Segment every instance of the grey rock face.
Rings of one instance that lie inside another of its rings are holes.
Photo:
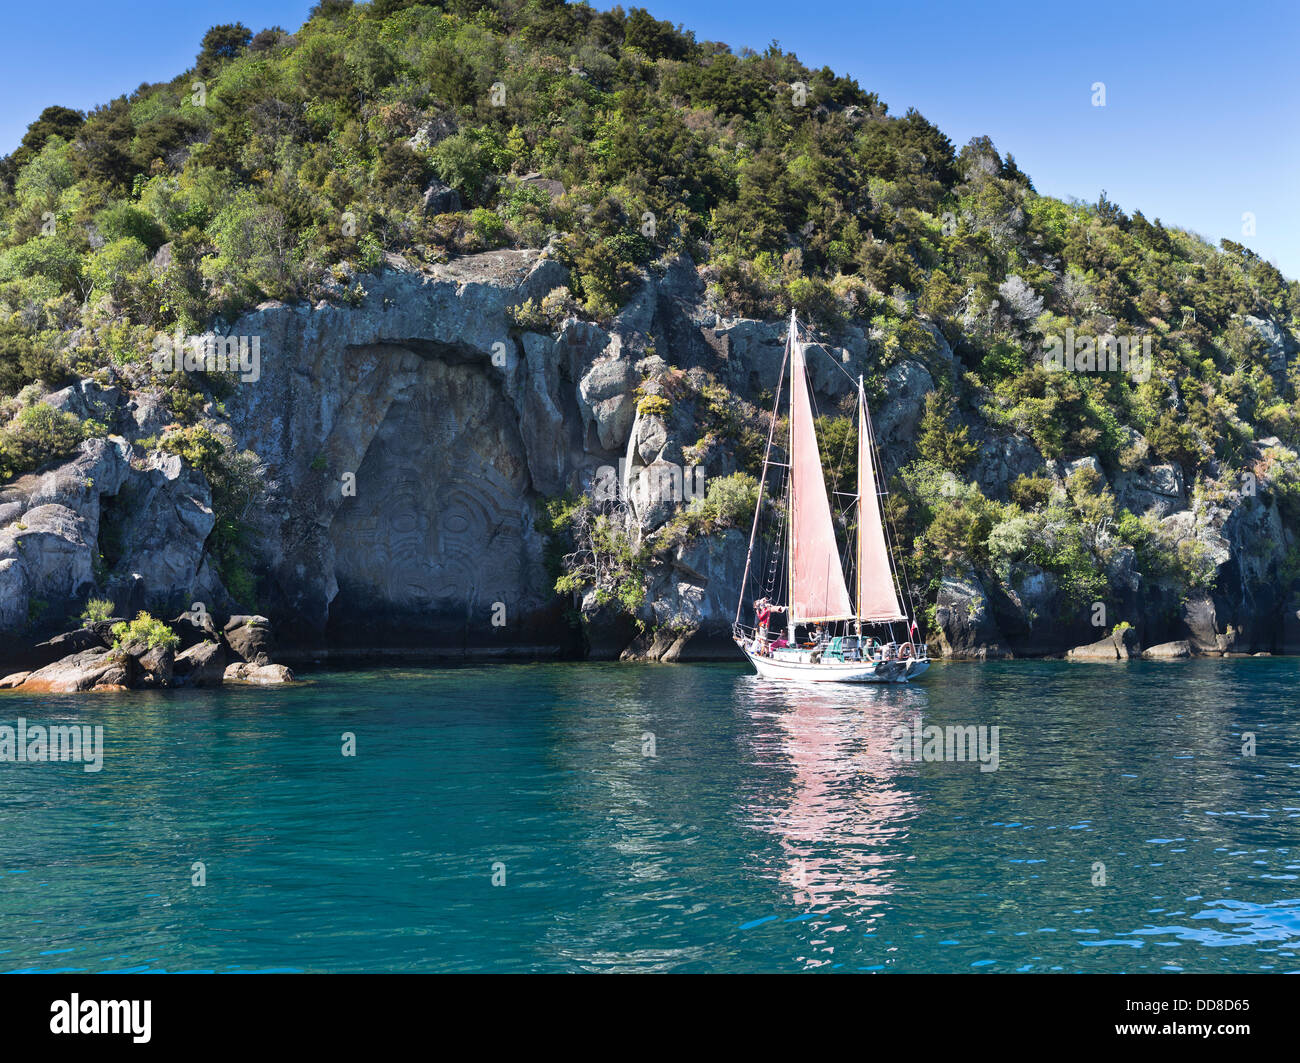
[[[935,390],[934,382],[928,370],[918,362],[903,361],[890,368],[885,375],[885,386],[889,398],[885,405],[873,414],[873,424],[878,442],[882,447],[894,445],[914,443],[918,423],[924,410],[925,395]]]
[[[227,664],[227,656],[224,646],[216,642],[199,642],[176,656],[173,668],[173,682],[178,687],[195,687],[218,686],[222,684]]]
[[[223,413],[235,441],[265,462],[264,493],[252,508],[245,566],[257,576],[257,602],[234,603],[216,575],[210,540],[215,518],[209,484],[177,458],[132,444],[172,421],[162,394],[130,389],[127,370],[59,390],[47,401],[119,434],[85,443],[74,458],[0,488],[0,638],[53,635],[60,627],[33,628],[43,609],[50,625],[78,612],[90,594],[112,598],[117,613],[174,616],[200,601],[222,616],[256,608],[266,612],[286,649],[321,647],[542,653],[572,638],[535,523],[547,498],[584,490],[602,465],[680,476],[686,453],[699,454],[710,479],[738,468],[695,395],[711,375],[738,398],[741,413],[768,402],[784,355],[785,322],[719,317],[691,260],[684,256],[654,265],[614,321],[520,325],[519,307],[571,282],[566,267],[546,251],[491,251],[418,272],[394,255],[383,274],[353,278],[365,292],[358,305],[266,303],[229,326],[229,334],[259,338],[260,374],[236,384]],[[1180,468],[1158,460],[1129,428],[1125,462],[1137,468],[1113,478],[1119,505],[1158,516],[1165,549],[1203,556],[1216,574],[1213,593],[1191,602],[1179,621],[1177,591],[1138,574],[1132,549],[1111,546],[1106,571],[1111,601],[1152,641],[1186,638],[1201,653],[1300,646],[1300,621],[1279,576],[1295,540],[1263,480],[1256,496],[1220,484],[1191,500]],[[642,640],[606,607],[582,603],[592,655],[672,658],[732,653],[730,632],[748,528],[666,550],[652,568]],[[1062,591],[1051,573],[1019,560],[1007,570],[949,573],[938,594],[935,648],[960,656],[1059,652],[1094,637],[1086,617],[1060,616]],[[962,416],[980,450],[969,473],[986,495],[1004,501],[1015,478],[1047,468],[1059,481],[1076,467],[1101,468],[1094,456],[1047,463],[1026,435],[1003,433],[969,409]],[[935,381],[926,365],[908,359],[884,372],[873,412],[877,438],[891,469],[911,458],[919,419]],[[849,411],[858,373],[880,377],[866,331],[851,324],[807,348],[809,373],[820,413]],[[632,504],[642,534],[663,526],[682,503],[671,496]],[[1261,317],[1251,323],[1286,365],[1294,341]],[[253,663],[270,657],[248,624],[229,644]],[[637,417],[637,389],[669,399],[670,413]],[[956,359],[941,332],[934,335],[936,373]],[[180,657],[221,635],[187,631]],[[453,209],[454,191],[433,187],[429,209]],[[434,119],[422,133],[426,145],[455,129]],[[186,660],[173,675],[218,667]]]
[[[1172,464],[1164,464],[1144,467],[1132,472],[1121,472],[1116,477],[1115,483],[1116,499],[1118,504],[1136,514],[1152,513],[1163,518],[1185,507],[1186,501],[1183,472],[1179,466]]]
[[[1256,331],[1265,345],[1270,363],[1270,372],[1279,379],[1284,377],[1290,360],[1300,346],[1295,339],[1270,318],[1245,315],[1244,323]]]
[[[461,197],[457,191],[435,178],[425,190],[422,197],[422,210],[425,215],[434,215],[457,212],[462,209]]]
[[[26,625],[33,602],[44,602],[55,618],[82,603],[101,583],[95,572],[106,505],[130,518],[120,522],[116,561],[104,582],[121,588],[124,599],[131,596],[127,588],[137,588],[135,608],[163,608],[187,599],[194,589],[205,542],[214,524],[209,489],[201,474],[184,468],[178,456],[153,453],[133,467],[130,444],[119,437],[86,441],[77,459],[54,469],[20,478],[0,492],[0,499],[12,512],[12,521],[0,531],[0,630],[16,630]]]
[[[969,659],[985,659],[1009,656],[993,617],[992,610],[983,586],[973,571],[945,574],[938,594],[935,617],[940,629],[935,638],[945,656]]]
[[[237,615],[230,618],[223,630],[224,639],[234,657],[239,661],[263,666],[270,663],[275,651],[275,641],[270,622],[266,617],[255,615]]]
[[[974,472],[975,480],[987,496],[1006,501],[1009,485],[1021,476],[1032,476],[1044,466],[1044,460],[1030,440],[1025,435],[1016,434],[1008,436],[989,435],[980,441]]]
[[[596,361],[584,375],[579,386],[580,403],[589,434],[593,429],[600,449],[607,452],[616,452],[629,433],[636,411],[635,399],[631,392],[638,378],[630,361],[616,355]]]

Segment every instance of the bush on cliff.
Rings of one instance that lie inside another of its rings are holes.
[[[23,408],[9,424],[0,429],[0,479],[6,479],[73,454],[87,434],[86,426],[72,414],[54,409],[49,404],[42,402]]]
[[[144,644],[148,649],[175,648],[180,642],[180,637],[164,622],[144,611],[140,611],[133,621],[122,621],[113,625],[111,631],[114,640],[112,649],[120,650],[135,644]]]
[[[228,439],[213,432],[202,424],[168,431],[156,444],[162,449],[177,454],[203,474],[211,487],[215,522],[207,544],[223,584],[235,600],[249,606],[256,605],[256,584],[248,564],[250,553],[244,519],[263,489],[261,461],[250,451],[241,451]]]

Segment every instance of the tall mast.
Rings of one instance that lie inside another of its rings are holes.
[[[857,576],[856,614],[856,632],[861,637],[862,621],[864,606],[864,581],[862,576],[865,560],[864,544],[865,514],[864,493],[868,486],[863,480],[868,478],[861,459],[867,434],[863,377],[859,374],[857,488],[858,500],[856,552],[854,571]]]
[[[795,402],[796,382],[792,374],[799,371],[802,359],[796,357],[795,346],[798,342],[796,312],[792,307],[789,324],[788,341],[792,377],[790,390],[789,411],[789,440],[787,454],[788,469],[787,534],[788,559],[787,564],[787,614],[788,643],[795,645],[795,593],[794,589],[795,571],[795,494],[794,471],[796,467],[794,451]]]
[[[786,364],[790,356],[788,341],[779,374],[768,438],[765,451],[747,552],[744,573],[742,577],[735,622],[739,626],[742,611],[763,500],[763,496],[778,417]]]
[[[899,602],[895,564],[884,529],[884,517],[878,492],[874,434],[865,399],[865,389],[860,377],[859,388],[858,514],[858,592],[857,613],[859,621],[875,623],[888,623],[908,619]]]

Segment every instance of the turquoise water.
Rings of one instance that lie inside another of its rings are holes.
[[[74,764],[0,764],[0,970],[133,971],[797,971],[811,969],[930,971],[1300,971],[1300,732],[1296,660],[1250,659],[1116,665],[1027,662],[935,666],[922,684],[907,687],[795,688],[756,681],[742,666],[547,665],[319,673],[293,689],[34,698],[0,694],[0,724],[78,722],[105,726],[105,768],[95,775]],[[967,762],[903,762],[891,754],[891,729],[920,717],[925,725],[998,725],[998,771]],[[356,735],[356,757],[341,755],[344,731]],[[1242,756],[1243,731],[1255,733],[1256,756]],[[196,860],[205,864],[206,886],[191,885]]]

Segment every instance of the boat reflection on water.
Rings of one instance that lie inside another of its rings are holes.
[[[776,836],[778,852],[767,848],[756,858],[787,889],[795,904],[824,915],[852,917],[856,929],[870,931],[902,876],[907,836],[918,811],[917,796],[909,784],[910,766],[891,757],[891,730],[923,712],[929,702],[924,688],[909,686],[845,687],[777,684],[749,677],[737,681],[737,696],[751,718],[755,766],[787,775],[788,784],[775,793],[767,792],[745,808],[752,828]]]

